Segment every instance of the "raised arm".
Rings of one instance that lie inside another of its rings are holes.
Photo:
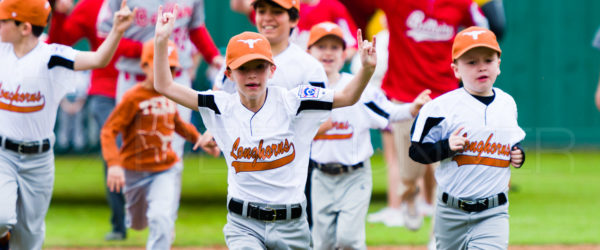
[[[373,37],[373,43],[362,39],[362,31],[359,29],[357,33],[358,48],[358,52],[361,58],[362,65],[348,85],[341,91],[335,93],[333,103],[333,108],[343,107],[353,105],[359,100],[361,95],[368,83],[375,70],[377,57],[375,47],[376,40]]]
[[[114,54],[121,38],[125,32],[133,22],[134,16],[136,10],[135,8],[132,12],[127,5],[127,0],[123,0],[119,11],[114,14],[114,24],[110,32],[104,41],[95,52],[82,52],[78,53],[75,59],[74,66],[74,70],[84,70],[100,68],[107,66]]]
[[[178,4],[173,9],[173,13],[163,13],[163,8],[161,4],[158,10],[155,31],[154,72],[154,87],[156,91],[179,104],[187,107],[193,110],[198,110],[198,96],[197,92],[189,87],[174,83],[168,62],[168,40],[173,31],[174,24],[178,11]]]

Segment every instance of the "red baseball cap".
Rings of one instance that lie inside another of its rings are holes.
[[[44,27],[47,25],[48,18],[51,11],[50,3],[46,0],[2,0],[0,3],[0,20],[5,20],[9,19],[18,21],[23,22],[28,22],[32,24],[32,25]]]
[[[310,47],[325,36],[333,36],[338,38],[342,41],[344,48],[346,45],[342,29],[336,24],[332,22],[323,22],[313,26],[310,31],[309,39],[308,42],[307,47]]]
[[[226,50],[226,65],[231,69],[236,69],[247,62],[258,59],[266,60],[272,64],[274,64],[272,57],[271,47],[267,39],[261,34],[253,32],[244,32],[231,38],[228,43]]]
[[[140,62],[142,66],[146,64],[153,68],[154,52],[155,43],[153,38],[143,44],[141,58]],[[169,40],[168,43],[168,61],[170,67],[180,67],[177,49],[176,45],[173,41]]]
[[[501,50],[497,41],[495,34],[491,31],[485,28],[477,27],[478,26],[473,26],[463,30],[456,35],[452,48],[452,57],[454,61],[461,56],[467,51],[476,47],[486,47],[496,51],[501,55]]]

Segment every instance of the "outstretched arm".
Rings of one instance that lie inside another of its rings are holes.
[[[168,62],[168,40],[173,31],[174,24],[178,11],[178,5],[175,5],[172,13],[163,13],[163,7],[160,5],[157,14],[157,21],[155,29],[154,68],[154,87],[156,91],[179,104],[187,107],[193,110],[198,110],[198,96],[197,92],[189,87],[174,83]]]
[[[361,95],[368,83],[375,70],[377,60],[375,46],[376,41],[373,37],[373,43],[362,39],[362,31],[359,29],[357,33],[358,51],[361,57],[362,66],[347,86],[342,91],[334,93],[333,108],[343,107],[353,105],[359,100]]]
[[[135,8],[132,12],[127,5],[127,0],[122,0],[121,9],[114,14],[114,24],[110,32],[104,41],[95,52],[82,52],[78,53],[75,59],[74,66],[74,70],[84,70],[100,68],[107,66],[114,54],[116,50],[120,40],[124,33],[132,23],[136,9]]]

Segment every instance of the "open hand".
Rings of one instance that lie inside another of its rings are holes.
[[[449,140],[449,144],[450,148],[452,151],[459,152],[463,150],[467,142],[466,134],[460,135],[461,131],[465,128],[464,127],[460,127],[457,129],[450,135]]]
[[[375,50],[376,43],[376,39],[377,38],[373,37],[373,41],[372,43],[367,40],[363,40],[362,37],[362,33],[361,29],[358,29],[357,34],[358,48],[358,52],[360,56],[362,65],[363,67],[374,71],[377,61],[376,48]]]
[[[172,33],[174,28],[174,24],[178,13],[178,5],[176,4],[173,9],[173,12],[163,12],[163,5],[159,6],[157,14],[157,21],[155,29],[155,36],[156,40],[162,40],[166,41],[170,37]]]
[[[121,191],[125,185],[125,178],[124,169],[120,166],[112,166],[108,168],[107,177],[107,186],[111,192],[117,192],[117,193],[121,192]]]
[[[134,8],[133,12],[127,5],[127,0],[123,0],[121,4],[121,9],[116,12],[115,13],[113,19],[114,17],[113,24],[114,22],[113,28],[115,31],[122,34],[123,33],[130,27],[133,22],[136,10],[138,9]]]
[[[429,95],[431,94],[431,90],[427,89],[423,91],[414,99],[410,108],[411,115],[414,117],[416,116],[424,104],[432,100],[430,96]]]

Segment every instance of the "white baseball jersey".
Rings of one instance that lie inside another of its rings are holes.
[[[449,138],[452,132],[461,127],[465,127],[460,135],[466,135],[468,142],[463,151],[441,161],[441,166],[436,169],[435,175],[437,183],[442,190],[453,196],[468,199],[477,199],[508,191],[508,184],[510,177],[510,153],[512,146],[524,139],[525,133],[519,126],[517,122],[517,107],[512,97],[498,88],[493,88],[495,95],[494,99],[488,106],[481,102],[467,92],[463,87],[445,94],[424,105],[414,123],[411,138],[412,142],[429,143],[435,143]]]
[[[189,31],[197,28],[203,26],[205,21],[203,0],[165,0],[161,1],[151,0],[130,0],[126,3],[130,8],[137,7],[136,13],[132,26],[125,31],[123,38],[131,39],[142,43],[154,38],[154,34],[157,12],[159,5],[163,5],[165,11],[169,11],[177,4],[179,13],[170,39],[174,41],[178,48],[179,61],[182,68],[187,69],[193,66],[192,54],[194,47],[189,37]],[[106,0],[103,4],[97,18],[97,28],[98,32],[101,37],[106,37],[113,25],[113,14],[120,9],[122,0]],[[144,74],[140,66],[140,62],[139,58],[132,58],[122,57],[115,65],[118,71],[130,72],[140,74]]]
[[[289,89],[295,88],[301,85],[310,85],[325,88],[327,80],[327,77],[322,64],[313,57],[298,47],[297,45],[290,43],[288,47],[281,53],[273,57],[276,68],[272,78],[268,80],[268,84],[274,86],[280,86]],[[226,67],[223,67],[217,75],[214,82],[218,89],[231,93],[235,93],[237,87],[235,83],[226,77],[224,73]]]
[[[311,154],[310,158],[319,163],[340,163],[346,165],[353,165],[364,161],[370,158],[373,153],[369,129],[374,128],[380,129],[386,127],[388,123],[412,118],[409,110],[411,104],[404,104],[400,105],[390,102],[380,90],[373,87],[367,86],[359,101],[354,105],[333,110],[330,118],[334,127],[324,134],[316,136],[311,148]],[[340,91],[352,80],[353,76],[343,72],[338,82],[332,89]]]
[[[333,101],[334,91],[310,86],[302,86],[289,90],[275,86],[268,86],[264,105],[256,114],[243,106],[237,93],[231,94],[220,91],[205,91],[198,94],[199,109],[203,122],[214,137],[217,144],[222,150],[228,166],[228,195],[248,201],[275,204],[286,204],[299,203],[305,200],[304,190],[307,174],[310,144],[320,125],[329,116]]]
[[[78,51],[66,46],[39,42],[29,53],[19,59],[15,55],[12,44],[8,43],[0,43],[0,92],[0,117],[4,122],[0,128],[0,135],[19,140],[28,141],[35,141],[53,137],[53,133],[58,107],[60,102],[67,92],[74,91],[74,81],[80,79],[75,71],[73,71],[74,59]]]

